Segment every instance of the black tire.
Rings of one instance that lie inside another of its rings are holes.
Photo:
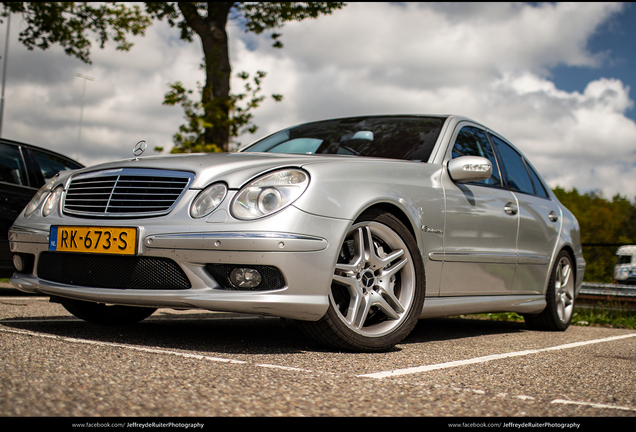
[[[565,331],[569,326],[571,322],[574,310],[574,304],[575,276],[574,272],[573,261],[570,255],[567,251],[561,251],[556,260],[552,270],[546,294],[546,307],[540,314],[529,314],[523,315],[528,328],[535,330],[552,331]]]
[[[76,317],[91,323],[103,325],[129,325],[137,323],[147,318],[157,310],[156,308],[137,307],[114,305],[107,305],[99,303],[88,302],[68,299],[63,299],[61,303],[65,309]]]
[[[425,276],[423,262],[417,244],[408,229],[392,214],[379,211],[373,211],[364,214],[353,224],[345,238],[334,273],[329,298],[329,308],[324,317],[315,322],[298,322],[302,331],[320,343],[342,350],[360,352],[377,352],[389,350],[409,335],[419,319],[425,299]]]

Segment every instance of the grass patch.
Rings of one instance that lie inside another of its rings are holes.
[[[612,305],[600,304],[594,307],[575,307],[575,309],[572,321],[572,325],[583,326],[599,326],[628,329],[636,329],[636,310],[632,309],[623,309],[617,308]],[[523,316],[513,312],[507,312],[505,313],[496,313],[465,315],[461,315],[460,318],[475,319],[480,319],[498,321],[524,322]]]
[[[585,326],[605,326],[615,328],[636,329],[636,310],[623,309],[599,306],[591,308],[575,307],[575,311],[572,322],[576,325]]]
[[[479,314],[461,315],[460,318],[475,319],[480,319],[498,321],[506,321],[523,322],[524,318],[516,313],[512,312],[505,312],[503,313],[491,313]]]

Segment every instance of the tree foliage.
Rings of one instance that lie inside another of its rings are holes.
[[[174,136],[175,152],[208,151],[214,149],[229,151],[230,141],[244,131],[255,132],[256,126],[251,122],[252,116],[251,111],[260,105],[264,97],[258,94],[261,88],[260,81],[266,76],[261,70],[256,73],[253,91],[248,81],[244,93],[230,94],[231,67],[228,52],[228,37],[226,29],[228,21],[233,19],[239,21],[247,31],[260,35],[263,31],[280,29],[287,22],[315,18],[341,8],[344,4],[336,2],[241,2],[175,3],[146,3],[146,11],[155,19],[165,19],[169,25],[179,29],[182,40],[192,42],[195,35],[201,40],[204,56],[205,83],[198,88],[200,102],[192,102],[189,97],[194,91],[186,89],[179,82],[170,84],[171,90],[166,94],[164,103],[168,105],[180,104],[184,108],[186,122]],[[273,47],[282,48],[278,33],[272,33]],[[248,73],[242,72],[237,75],[247,81]],[[281,100],[281,95],[271,95],[276,100]],[[239,104],[247,97],[247,104]]]
[[[170,83],[170,91],[165,95],[164,104],[173,106],[178,105],[182,106],[187,122],[179,127],[179,131],[173,136],[174,146],[170,153],[219,152],[224,150],[216,144],[207,143],[204,137],[204,128],[211,126],[206,121],[201,101],[190,98],[195,92],[185,88],[181,82]],[[248,72],[242,72],[236,75],[244,81],[244,93],[230,95],[230,117],[228,121],[230,138],[235,138],[245,133],[255,133],[258,127],[252,123],[253,111],[266,98],[261,93],[261,83],[267,73],[259,70],[251,81],[249,80],[250,76]],[[272,98],[277,101],[282,100],[282,95],[273,94]],[[198,88],[200,96],[203,90],[200,83]],[[239,147],[241,143],[231,142],[235,147]],[[163,148],[155,147],[155,151],[163,151]]]
[[[17,13],[21,15],[26,25],[19,34],[19,41],[30,50],[37,48],[45,50],[56,44],[61,46],[67,55],[77,58],[85,63],[90,64],[91,35],[94,36],[102,49],[109,40],[115,41],[118,50],[127,51],[134,45],[125,38],[127,34],[144,36],[146,30],[152,23],[150,17],[142,13],[140,6],[111,3],[40,2],[2,2],[3,8],[1,16],[5,17],[10,13]]]
[[[3,2],[2,17],[12,12],[21,14],[26,24],[18,39],[29,49],[39,48],[44,50],[55,44],[61,45],[67,54],[90,64],[91,36],[95,37],[102,49],[109,40],[115,41],[118,50],[129,50],[133,44],[126,39],[127,35],[143,35],[154,20],[166,21],[168,25],[179,30],[181,39],[192,43],[198,36],[203,50],[203,67],[206,81],[198,86],[199,101],[192,101],[193,90],[185,89],[181,82],[170,83],[164,101],[165,105],[181,105],[184,110],[186,122],[174,136],[173,141],[182,152],[199,151],[228,150],[230,141],[244,131],[255,131],[251,113],[263,100],[260,83],[265,75],[261,70],[255,73],[252,86],[246,71],[238,74],[245,81],[246,89],[244,93],[230,94],[230,81],[232,73],[229,57],[229,43],[226,28],[228,21],[235,20],[248,32],[258,34],[272,30],[273,47],[281,49],[280,33],[274,32],[288,22],[316,18],[342,8],[345,3],[337,2],[146,2],[143,10],[137,5],[113,2],[98,3],[82,2]],[[281,100],[281,95],[271,95],[276,100]]]
[[[576,217],[580,225],[584,256],[586,263],[585,280],[596,282],[613,282],[613,269],[616,263],[616,257],[615,252],[620,244],[636,244],[636,205],[620,195],[615,195],[611,200],[606,198],[602,193],[595,191],[582,194],[575,189],[568,191],[558,187],[553,191],[557,197]]]

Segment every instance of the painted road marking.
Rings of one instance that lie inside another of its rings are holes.
[[[170,355],[185,358],[232,364],[249,364],[249,362],[245,361],[187,353],[162,349],[156,349],[109,342],[104,342],[60,336],[44,334],[30,331],[0,328],[0,331],[4,332],[51,339],[73,343],[79,343],[107,347],[114,347],[149,353]],[[265,364],[255,364],[258,367],[308,373],[316,373],[313,371],[298,368],[279,365]],[[326,372],[322,374],[332,374]]]
[[[108,342],[103,342],[84,339],[73,338],[61,336],[51,335],[23,330],[4,329],[0,327],[0,331],[5,332],[37,337],[52,339],[66,342],[100,346],[107,347],[115,347],[137,351],[151,353],[165,354],[177,356],[185,358],[191,358],[216,362],[239,364],[247,364],[248,362],[244,361],[222,358],[200,355],[167,350],[148,348],[123,344]]]
[[[416,367],[358,375],[360,377],[379,379],[404,375],[421,373],[436,370],[452,368],[466,365],[483,363],[495,360],[529,355],[538,353],[568,349],[589,345],[613,341],[632,337],[636,337],[636,333],[630,334],[567,344],[552,347],[491,355],[469,359]]]
[[[470,364],[482,363],[493,360],[527,355],[536,353],[568,349],[588,345],[619,340],[632,337],[636,337],[636,333],[562,345],[540,349],[515,352],[480,357],[471,359],[386,372],[371,374],[358,375],[358,377],[364,377],[381,378],[450,368]],[[96,341],[52,335],[29,331],[4,328],[0,328],[0,332],[4,332],[51,339],[72,343],[77,343],[107,347],[113,347],[149,353],[169,355],[190,359],[241,365],[249,365],[249,362],[245,361],[160,349],[148,348],[117,343]],[[577,405],[600,409],[608,409],[628,411],[636,411],[636,408],[623,406],[603,404],[591,402],[572,401],[563,399],[556,399],[549,403],[554,404]],[[253,366],[258,367],[319,375],[332,375],[334,373],[311,370],[279,365],[265,364],[257,364]],[[450,387],[454,391],[465,391],[469,390],[480,395],[486,395],[486,391],[477,389],[463,389]],[[531,396],[518,395],[513,397],[523,401],[534,402],[535,398]],[[504,397],[512,396],[507,393],[498,393],[497,397]],[[23,320],[28,323],[33,321]]]
[[[628,411],[636,411],[636,408],[627,407],[614,405],[601,404],[588,402],[583,402],[573,401],[560,399],[556,399],[550,402],[553,404],[559,404],[578,405],[587,406],[595,408],[604,409],[612,409]]]

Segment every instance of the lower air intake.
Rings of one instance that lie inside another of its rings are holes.
[[[165,258],[149,257],[135,257],[62,253],[44,252],[39,258],[37,268],[37,274],[39,278],[50,281],[72,285],[96,288],[153,290],[179,290],[191,288],[190,282],[183,271],[174,261]]]

